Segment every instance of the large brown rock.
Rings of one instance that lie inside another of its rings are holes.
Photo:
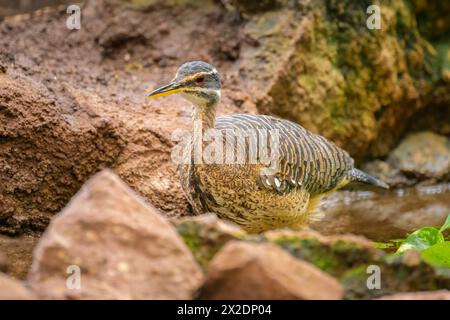
[[[168,221],[163,218],[156,209],[146,203],[134,193],[111,171],[105,170],[93,177],[77,194],[68,205],[51,223],[34,252],[34,260],[29,278],[30,284],[42,298],[142,299],[191,299],[202,282],[202,272],[193,257]],[[70,266],[80,269],[81,283],[79,290],[66,288],[66,282],[69,276],[66,272]]]
[[[15,73],[6,74],[0,73],[0,155],[0,179],[2,183],[0,189],[0,233],[19,234],[24,231],[42,230],[46,227],[51,216],[60,210],[88,177],[104,166],[112,164],[122,148],[123,143],[113,124],[108,116],[98,117],[95,111],[98,105],[92,101],[87,105],[74,94],[70,98],[78,110],[63,110],[61,106],[56,105],[47,88]]]
[[[22,282],[15,280],[4,274],[0,273],[0,300],[28,300],[36,298],[32,292],[23,286]]]
[[[306,262],[296,259],[275,245],[266,243],[253,243],[237,241],[231,241],[214,257],[209,266],[207,279],[201,293],[201,297],[207,299],[340,299],[343,295],[343,290],[340,284],[332,277]]]

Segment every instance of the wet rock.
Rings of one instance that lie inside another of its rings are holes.
[[[450,178],[450,139],[444,136],[439,135],[432,132],[421,132],[408,135],[390,155],[388,160],[391,165],[397,168],[402,172],[407,175],[423,179],[426,178],[433,178],[437,180],[442,180]]]
[[[32,287],[43,298],[146,299],[191,299],[202,282],[202,272],[189,251],[168,221],[163,218],[158,211],[141,199],[124,184],[115,174],[108,170],[104,170],[86,183],[69,204],[51,223],[36,249],[29,281]],[[79,274],[81,282],[78,289],[74,276]],[[66,281],[74,280],[75,286],[66,286]]]
[[[446,289],[450,287],[450,275],[448,269],[444,270],[429,265],[422,260],[411,256],[405,257],[391,257],[384,252],[375,248],[366,240],[360,237],[350,236],[339,236],[325,237],[310,231],[278,231],[267,233],[266,237],[272,242],[279,245],[293,256],[311,263],[317,267],[335,277],[342,285],[344,289],[344,299],[364,299],[375,298],[399,292],[421,291],[441,289]],[[369,277],[374,274],[379,271],[380,279],[379,286],[369,288],[368,283]]]
[[[363,165],[363,169],[374,176],[388,183],[391,187],[402,188],[414,185],[419,183],[422,185],[432,185],[440,181],[448,181],[450,178],[450,139],[444,135],[437,134],[430,131],[421,131],[407,135],[394,150],[392,150],[386,161],[376,160]]]
[[[173,220],[173,222],[177,231],[201,266],[205,268],[213,257],[228,241],[233,240],[244,239],[248,234],[239,227],[231,223],[220,219],[215,214],[207,214],[193,217],[189,217]]]
[[[233,241],[226,244],[209,265],[207,279],[201,293],[201,297],[207,299],[338,299],[342,298],[343,292],[342,288],[335,279],[308,263],[297,260],[273,244],[253,243],[248,243],[240,241]]]
[[[405,176],[399,169],[395,167],[386,161],[378,160],[374,160],[363,165],[363,170],[368,173],[387,183],[391,188],[398,188],[411,186],[417,183],[419,181],[415,178],[410,176],[410,177]]]
[[[450,300],[450,291],[446,290],[439,290],[435,291],[415,292],[400,293],[381,297],[380,300]]]
[[[28,300],[36,298],[32,292],[26,288],[24,286],[21,282],[15,280],[4,274],[0,273],[0,300]]]

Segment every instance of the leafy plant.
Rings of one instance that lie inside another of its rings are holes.
[[[450,213],[443,225],[438,229],[434,227],[424,227],[415,231],[406,237],[406,239],[398,240],[392,240],[386,243],[377,243],[375,244],[378,248],[391,250],[397,248],[395,255],[400,255],[409,250],[414,249],[420,252],[423,260],[432,265],[450,267],[450,241],[445,241],[444,232],[450,228]]]
[[[421,252],[421,255],[424,260],[430,264],[436,265],[440,265],[448,267],[450,267],[450,242],[444,242],[432,246],[426,249]]]
[[[396,253],[403,253],[408,250],[413,249],[420,251],[424,250],[436,244],[443,243],[444,241],[444,237],[440,230],[433,227],[424,227],[415,231],[406,238],[402,243],[398,249]]]
[[[442,226],[439,230],[440,232],[444,232],[445,230],[450,229],[450,214],[448,215],[446,220]]]

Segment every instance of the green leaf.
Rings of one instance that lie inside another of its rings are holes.
[[[442,242],[444,243],[439,243],[428,248],[422,251],[421,254],[422,257],[427,263],[438,266],[444,266],[450,268],[450,242]]]
[[[408,250],[413,249],[420,251],[424,250],[436,244],[444,242],[444,238],[442,234],[438,229],[431,227],[425,227],[420,229],[419,229],[414,232],[407,237],[399,248],[396,253],[402,253]]]
[[[450,229],[450,214],[449,214],[446,219],[446,220],[442,226],[441,227],[439,231],[442,232],[443,232],[448,229]]]
[[[393,247],[394,245],[393,243],[385,242],[387,243],[381,242],[375,242],[373,243],[376,248],[381,249],[387,249]]]
[[[405,239],[391,239],[393,240],[389,240],[389,242],[394,243],[403,243]]]

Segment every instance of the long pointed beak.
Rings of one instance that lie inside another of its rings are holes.
[[[173,81],[169,83],[152,91],[148,94],[148,99],[152,99],[172,94],[177,93],[183,90],[183,87],[176,82],[177,81]]]

